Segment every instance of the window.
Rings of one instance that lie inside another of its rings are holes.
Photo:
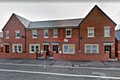
[[[40,45],[38,44],[30,44],[30,49],[29,47],[30,53],[39,52],[40,50]]]
[[[44,38],[48,38],[48,30],[44,30]]]
[[[14,32],[16,33],[15,38],[18,39],[20,38],[20,32],[21,31],[17,30]]]
[[[53,29],[53,38],[58,38],[58,29]]]
[[[71,38],[72,36],[72,29],[66,29],[66,38]]]
[[[74,54],[75,52],[75,45],[73,44],[63,44],[63,53],[70,54]]]
[[[89,27],[88,30],[88,37],[94,37],[94,27]]]
[[[6,39],[9,39],[9,31],[6,31]]]
[[[13,52],[16,52],[21,53],[22,51],[22,44],[13,44]]]
[[[104,37],[110,37],[110,27],[104,27]]]
[[[32,38],[37,38],[37,30],[32,30]]]
[[[85,53],[99,53],[99,45],[97,44],[85,44]]]
[[[86,45],[86,52],[89,53],[91,52],[89,44],[87,47]]]

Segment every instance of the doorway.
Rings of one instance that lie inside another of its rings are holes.
[[[58,45],[53,45],[53,51],[57,51],[55,52],[58,53]]]
[[[49,45],[44,45],[44,51],[46,51],[46,55],[49,56]]]
[[[5,53],[9,53],[9,45],[5,45]]]
[[[111,46],[105,46],[105,51],[109,51],[109,58],[111,58]]]

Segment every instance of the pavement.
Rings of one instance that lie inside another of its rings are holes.
[[[95,67],[106,68],[110,67],[109,68],[111,67],[120,68],[120,62],[116,61],[70,61],[56,60],[43,60],[37,59],[37,60],[23,59],[0,59],[0,64],[28,64],[37,65],[46,66],[44,65],[49,66],[57,66],[61,67],[59,66],[64,67]]]

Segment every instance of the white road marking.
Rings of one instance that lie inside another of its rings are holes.
[[[64,76],[75,77],[79,77],[90,78],[94,78],[107,79],[115,79],[120,80],[120,77],[112,77],[100,76],[86,75],[80,75],[70,74],[66,74],[62,73],[64,74],[60,73],[56,73],[46,72],[40,72],[30,71],[16,70],[10,70],[4,69],[0,69],[0,71],[7,72],[13,72],[22,73],[26,73],[39,74],[44,74],[49,75],[60,76]]]
[[[107,77],[108,76],[104,73],[100,72],[92,72],[93,75],[105,76]],[[110,80],[106,78],[105,80]]]
[[[45,65],[33,64],[23,64],[9,63],[0,63],[0,64],[9,65],[23,66],[34,66],[32,67],[38,66],[43,67],[41,66],[45,67],[43,66],[50,67],[63,68],[70,68],[77,69],[75,68],[82,69],[88,69],[101,70],[119,70],[120,72],[120,68],[116,68],[112,67],[110,68],[106,68],[92,67],[77,67],[65,66],[53,65],[54,66],[49,65]]]

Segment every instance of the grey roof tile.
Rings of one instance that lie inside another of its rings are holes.
[[[29,26],[30,22],[30,21],[16,14],[15,15],[23,25],[27,28]]]
[[[118,41],[120,41],[120,30],[116,30],[115,32],[115,36]]]
[[[61,20],[57,20],[45,21],[41,21],[31,22],[29,26],[28,27],[29,29],[34,28],[59,28],[63,27],[61,28],[68,27],[78,27],[78,26],[83,19],[84,18],[80,18],[78,19],[73,19]]]
[[[57,20],[41,21],[34,21],[32,22],[16,14],[15,15],[20,21],[27,29],[31,29],[44,28],[59,28],[70,27],[74,27],[72,28],[78,27],[78,25],[82,22],[83,18],[71,19]]]
[[[4,33],[0,32],[0,38],[3,38],[3,34]]]

